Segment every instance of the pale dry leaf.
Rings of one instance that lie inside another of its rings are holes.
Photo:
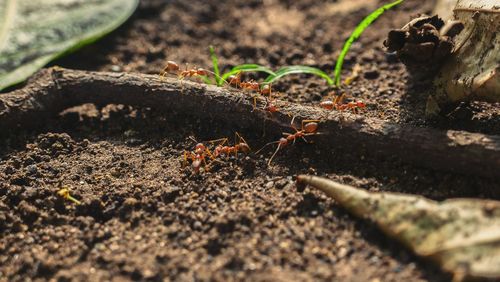
[[[452,273],[456,279],[500,279],[500,202],[496,201],[472,199],[454,199],[438,202],[420,196],[391,193],[372,193],[350,186],[319,177],[302,175],[297,178],[299,183],[308,184],[324,192],[335,200],[340,205],[356,216],[373,221],[384,233],[402,243],[419,256],[432,260],[436,263],[445,271]]]

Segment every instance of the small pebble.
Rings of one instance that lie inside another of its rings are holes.
[[[274,182],[272,181],[270,181],[266,183],[265,186],[266,189],[270,189],[274,186]]]

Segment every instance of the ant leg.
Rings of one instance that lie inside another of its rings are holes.
[[[257,151],[254,153],[257,154],[263,150],[265,148],[270,145],[275,144],[281,142],[279,141],[273,141],[275,142],[270,142],[266,144],[261,148]]]
[[[196,143],[194,144],[200,143],[192,136],[187,137]]]
[[[183,163],[183,167],[186,167],[188,164],[188,158],[190,158],[193,162],[194,160],[192,153],[188,151],[184,151]]]
[[[208,172],[209,170],[208,164],[207,163],[204,157],[201,159],[203,160],[203,164],[205,169],[205,172]]]
[[[221,141],[221,143],[217,144],[221,146],[225,144],[228,140],[228,138],[219,138],[221,139],[216,139],[207,141],[205,142],[212,143],[216,143]]]
[[[309,144],[315,143],[313,141],[309,141],[304,137],[307,136],[318,135],[322,135],[322,133],[315,132],[313,133],[307,133],[300,137],[305,141],[303,142],[305,142]]]
[[[281,144],[282,143],[278,144],[277,148],[273,155],[271,157],[268,162],[268,166],[270,166],[273,159],[280,149],[281,148]]]
[[[304,137],[301,137],[301,140],[302,138],[305,143],[309,143],[310,144],[315,142],[309,141]]]
[[[159,74],[160,78],[160,82],[161,81],[163,82],[167,74],[167,67],[165,67]]]
[[[344,101],[346,97],[346,94],[344,93],[342,94],[338,97],[337,103],[339,104],[342,104]]]
[[[241,140],[241,136],[236,132],[235,133],[234,140],[233,147],[234,145],[234,150],[235,158],[237,161],[238,154],[237,145],[239,144]],[[238,141],[238,137],[240,137],[239,139]]]
[[[235,133],[239,139],[238,143],[241,143],[241,140],[242,142],[243,140],[242,144],[243,143],[247,145],[249,149],[251,149],[250,146],[249,146],[247,141],[237,132],[235,132]]]
[[[257,108],[257,96],[254,95],[253,98],[253,107],[252,112],[256,110],[255,109]]]
[[[290,125],[291,123],[291,127],[297,132],[299,132],[299,131],[294,124],[294,119],[295,121],[296,116],[293,116]]]
[[[183,81],[185,77],[186,76],[179,76],[179,79],[178,77],[181,87],[181,93],[184,94],[184,85]]]
[[[215,157],[214,156],[208,148],[205,148],[205,151],[212,160],[215,160]]]

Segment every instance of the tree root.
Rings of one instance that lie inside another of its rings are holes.
[[[346,150],[350,154],[381,159],[394,159],[415,165],[432,169],[485,177],[499,178],[500,174],[500,136],[489,135],[460,131],[413,127],[347,113],[331,112],[327,114],[323,109],[283,102],[278,103],[280,112],[271,114],[261,109],[253,109],[252,99],[241,91],[169,78],[162,80],[157,76],[153,75],[95,72],[69,70],[56,67],[44,70],[37,74],[27,87],[0,96],[0,138],[4,138],[21,130],[35,129],[65,109],[86,103],[93,103],[97,105],[124,104],[139,107],[149,107],[169,113],[182,113],[203,119],[211,118],[221,122],[232,129],[261,130],[265,121],[267,136],[277,140],[283,132],[291,132],[290,123],[290,115],[302,119],[321,119],[319,130],[322,133],[315,137],[315,146],[320,150],[341,152]]]

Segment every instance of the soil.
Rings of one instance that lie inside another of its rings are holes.
[[[103,108],[86,104],[66,110],[44,128],[2,140],[0,153],[0,282],[32,279],[51,280],[207,280],[308,281],[317,280],[362,281],[446,281],[450,278],[383,235],[370,223],[351,217],[331,200],[311,188],[297,189],[293,177],[300,173],[316,174],[372,191],[393,191],[417,194],[439,200],[453,197],[500,198],[500,184],[496,180],[439,172],[383,160],[363,159],[344,151],[326,154],[312,144],[298,143],[279,153],[271,167],[266,164],[273,150],[227,158],[212,165],[209,171],[196,174],[190,166],[183,167],[183,152],[194,148],[195,142],[230,137],[239,130],[254,150],[263,145],[259,134],[190,117],[188,112],[181,118],[150,109],[138,109],[123,105],[109,105]],[[362,1],[275,1],[271,0],[205,1],[141,1],[139,9],[125,25],[101,41],[55,63],[68,68],[128,72],[159,73],[166,60],[209,68],[208,46],[214,45],[225,70],[237,64],[254,62],[276,68],[284,65],[303,64],[331,70],[344,40],[359,21],[382,1],[370,5]],[[424,84],[411,80],[404,66],[384,50],[382,43],[390,29],[402,26],[415,15],[431,11],[433,1],[408,0],[401,6],[381,17],[353,46],[347,58],[345,77],[357,62],[363,67],[360,77],[344,89],[350,95],[367,102],[369,108],[362,114],[399,123],[495,134],[500,134],[500,112],[497,104],[475,103],[461,105],[447,116],[432,122],[423,120]],[[320,79],[308,76],[294,76],[283,79],[273,86],[282,93],[281,99],[303,104],[316,104],[331,91]],[[71,195],[82,202],[79,206],[56,195],[62,187],[69,187]]]

